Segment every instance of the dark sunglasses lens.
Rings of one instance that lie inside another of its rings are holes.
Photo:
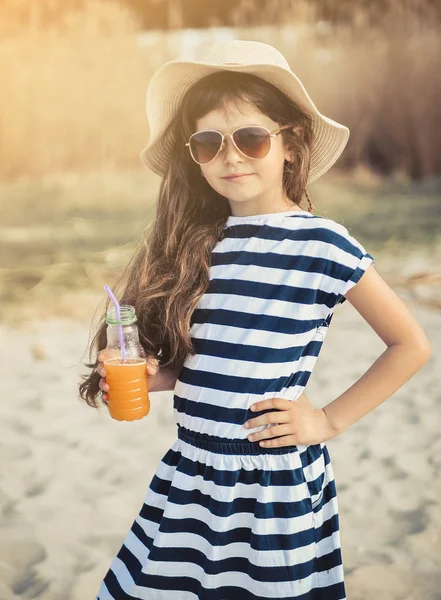
[[[196,161],[202,164],[209,162],[213,160],[220,148],[222,142],[222,138],[221,134],[213,131],[206,131],[194,134],[190,141],[190,148],[193,156]]]
[[[264,128],[258,127],[245,127],[236,131],[233,135],[234,140],[239,149],[250,158],[262,158],[266,156],[270,148],[270,137],[268,132]]]

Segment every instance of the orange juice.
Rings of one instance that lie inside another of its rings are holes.
[[[150,403],[148,395],[146,364],[146,359],[142,358],[127,359],[125,363],[121,358],[115,359],[108,359],[104,361],[104,368],[106,371],[106,380],[110,388],[107,393],[108,397],[108,407],[110,415],[116,420],[125,421],[130,421],[140,419],[147,415],[150,410]]]

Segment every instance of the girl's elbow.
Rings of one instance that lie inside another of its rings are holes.
[[[429,340],[425,337],[417,342],[418,355],[421,361],[422,366],[427,363],[430,358],[432,354],[432,349]]]
[[[429,340],[424,336],[416,336],[407,340],[402,344],[401,344],[409,360],[413,367],[419,370],[421,368],[428,362],[432,354],[432,349]]]
[[[432,354],[432,350],[431,346],[429,342],[428,341],[425,349],[426,355],[426,362],[430,359]]]

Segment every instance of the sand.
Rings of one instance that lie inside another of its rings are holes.
[[[151,394],[152,405],[150,415],[140,422],[122,423],[111,420],[106,408],[94,410],[77,399],[77,386],[82,369],[82,357],[89,339],[89,321],[56,320],[28,323],[19,329],[0,325],[3,375],[3,393],[0,408],[0,454],[2,467],[0,477],[0,599],[93,600],[105,573],[138,512],[158,463],[177,436],[172,407],[172,392]],[[338,489],[342,546],[348,600],[433,600],[441,598],[441,445],[440,392],[441,312],[412,300],[412,294],[402,290],[401,295],[427,333],[432,346],[432,356],[427,364],[388,400],[337,438],[328,442]],[[336,313],[306,393],[315,406],[323,406],[339,395],[366,371],[386,347],[347,301]]]

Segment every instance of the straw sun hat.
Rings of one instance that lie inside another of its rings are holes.
[[[345,147],[349,137],[349,129],[319,112],[299,78],[292,72],[286,59],[279,51],[270,45],[261,42],[244,40],[232,40],[212,43],[199,52],[197,60],[187,61],[174,60],[163,64],[153,75],[148,86],[146,96],[146,109],[150,132],[150,140],[140,155],[143,162],[154,172],[163,176],[168,165],[172,142],[168,138],[168,146],[163,135],[167,127],[178,110],[182,99],[188,88],[198,80],[211,73],[219,71],[229,71],[253,74],[265,80],[281,90],[286,95],[312,116],[313,126],[313,134],[310,169],[308,184],[324,174],[336,161]]]

